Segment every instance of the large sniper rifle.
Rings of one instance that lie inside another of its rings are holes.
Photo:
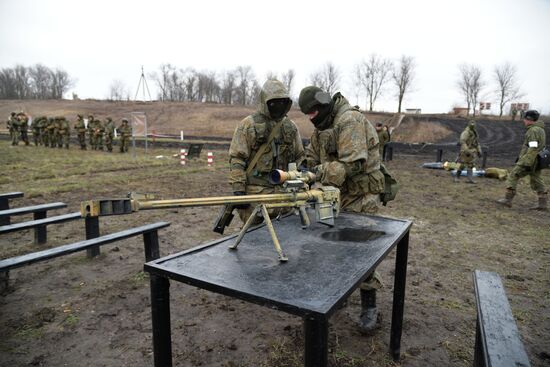
[[[236,206],[249,204],[255,206],[252,213],[240,231],[235,242],[230,248],[235,250],[257,216],[262,217],[269,231],[280,261],[288,261],[281,247],[275,232],[269,213],[269,209],[293,208],[300,216],[303,229],[311,224],[305,208],[311,207],[315,210],[315,221],[330,226],[334,226],[334,218],[338,216],[340,203],[340,192],[336,187],[326,186],[310,190],[310,184],[314,182],[315,177],[314,173],[297,171],[295,164],[291,164],[288,171],[276,170],[271,172],[270,179],[273,184],[278,186],[280,193],[251,195],[162,200],[154,200],[150,195],[129,194],[127,198],[115,199],[106,199],[85,201],[81,203],[81,213],[83,217],[88,217],[129,214],[133,212],[144,210],[207,206],[224,205],[213,229],[217,233],[223,234],[224,229],[231,221],[234,216],[232,212]]]

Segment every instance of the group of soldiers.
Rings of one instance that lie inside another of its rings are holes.
[[[71,127],[69,122],[64,116],[50,117],[42,116],[32,119],[29,125],[29,117],[23,112],[18,113],[12,112],[7,123],[10,134],[12,145],[18,145],[20,140],[29,146],[28,129],[32,131],[34,144],[37,146],[41,145],[54,148],[56,147],[69,149],[71,133]],[[108,116],[104,125],[101,120],[94,118],[94,115],[89,115],[86,123],[82,115],[79,114],[73,128],[76,132],[79,143],[82,150],[87,150],[86,134],[88,137],[88,142],[92,150],[104,150],[104,145],[108,152],[112,152],[116,132],[120,138],[120,153],[128,152],[129,143],[132,135],[132,129],[128,122],[124,117],[120,126],[116,128],[112,119]]]
[[[537,194],[538,200],[536,205],[529,208],[533,210],[542,210],[544,211],[548,209],[548,195],[542,177],[541,172],[542,168],[538,164],[537,155],[543,150],[546,144],[546,137],[543,121],[539,120],[540,115],[538,111],[534,110],[529,110],[522,113],[523,123],[527,129],[522,147],[515,164],[513,168],[507,177],[505,196],[496,202],[507,207],[512,207],[512,201],[515,196],[518,183],[521,178],[529,176],[531,189]],[[476,122],[471,119],[460,136],[460,152],[457,161],[458,165],[456,175],[454,179],[458,183],[462,169],[467,168],[467,183],[476,183],[473,179],[473,170],[477,158],[481,157],[482,151],[476,128]]]

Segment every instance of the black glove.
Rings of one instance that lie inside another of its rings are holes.
[[[233,206],[237,209],[246,209],[251,206],[249,205],[251,204],[237,204]],[[242,196],[246,195],[246,192],[242,191],[235,191],[233,192],[234,196]]]

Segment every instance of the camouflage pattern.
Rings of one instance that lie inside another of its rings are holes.
[[[479,143],[478,138],[477,132],[475,127],[475,123],[472,119],[468,124],[460,136],[460,150],[458,162],[460,163],[458,170],[460,171],[464,168],[472,169],[475,165],[477,156],[481,156],[481,147]]]
[[[58,129],[59,123],[57,119],[55,118],[50,118],[47,128],[49,137],[50,147],[53,148],[57,147],[58,143]]]
[[[114,137],[114,133],[115,127],[113,122],[111,118],[107,118],[107,121],[105,125],[105,133],[104,137],[105,139],[104,141],[108,151],[112,152],[113,148],[112,144]]]
[[[74,126],[74,130],[75,129],[77,133],[77,137],[80,145],[81,150],[85,150],[87,149],[86,144],[86,128],[82,114],[77,116],[77,121]]]
[[[345,97],[338,93],[333,97],[334,103],[332,114],[333,120],[332,124],[328,129],[322,130],[315,129],[311,138],[310,143],[306,149],[306,159],[308,167],[316,172],[318,180],[321,184],[334,186],[340,188],[341,198],[341,209],[354,212],[376,214],[380,205],[380,194],[384,189],[384,176],[380,170],[379,138],[375,128],[357,108],[351,106]],[[361,284],[360,288],[366,290],[379,289],[383,286],[379,275],[376,271]]]
[[[530,185],[531,189],[538,193],[542,193],[546,192],[543,180],[542,181],[541,170],[535,170],[537,159],[537,154],[545,147],[546,141],[546,137],[544,127],[544,122],[539,120],[539,121],[527,127],[527,129],[522,147],[517,162],[508,176],[506,184],[507,189],[511,190],[515,190],[520,179],[526,176],[530,176]],[[529,144],[533,145],[536,141],[536,147],[532,146],[530,148]]]
[[[60,148],[63,146],[67,149],[69,149],[70,137],[70,125],[68,120],[64,117],[59,117],[58,119],[59,125],[59,129],[58,131],[59,135],[59,139],[58,143]]]
[[[41,116],[33,119],[31,124],[31,128],[33,135],[33,141],[35,145],[36,146],[41,145],[41,138],[39,124],[44,117]]]
[[[117,129],[120,134],[120,151],[121,153],[128,152],[128,150],[130,139],[132,135],[132,129],[127,120],[123,118],[122,123],[122,125],[117,128]]]
[[[93,115],[89,115],[88,118],[87,131],[88,129],[89,145],[90,145],[93,150],[95,145],[94,128],[95,124],[94,117]]]
[[[271,118],[267,102],[273,99],[290,98],[282,82],[275,80],[269,80],[264,83],[260,92],[257,110],[254,114],[248,116],[241,121],[235,129],[229,151],[229,158],[230,168],[229,181],[234,192],[244,192],[248,194],[263,194],[274,193],[276,189],[268,180],[269,173],[275,169],[288,170],[288,164],[294,162],[300,165],[305,157],[305,154],[300,135],[294,122],[285,115],[282,119],[276,120]],[[267,146],[249,175],[246,172],[248,166],[262,145],[266,143],[272,131],[277,125],[279,130],[271,144]],[[250,215],[253,209],[252,206],[248,209],[239,209],[239,215],[244,222]],[[274,211],[270,211],[270,216],[278,214]]]

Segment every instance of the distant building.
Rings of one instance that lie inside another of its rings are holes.
[[[407,108],[405,111],[406,114],[421,114],[421,109],[419,108]]]
[[[461,116],[467,116],[469,112],[469,109],[464,107],[453,107],[453,114]]]

